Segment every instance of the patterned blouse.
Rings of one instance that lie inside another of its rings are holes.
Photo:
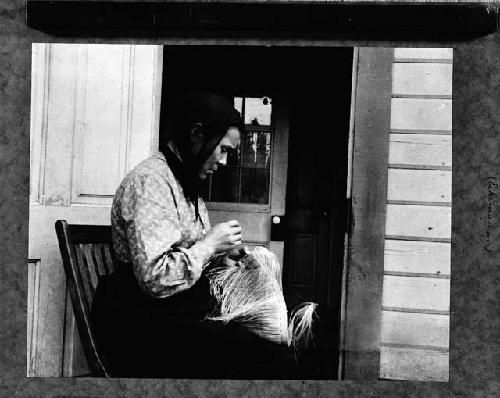
[[[212,249],[200,240],[210,227],[207,210],[203,201],[199,201],[199,214],[202,221],[196,219],[194,206],[184,195],[182,187],[173,174],[162,153],[158,152],[135,167],[124,179],[116,191],[112,207],[111,218],[113,245],[118,260],[132,264],[135,276],[142,290],[152,297],[167,297],[191,287],[199,278],[204,267],[213,253]]]

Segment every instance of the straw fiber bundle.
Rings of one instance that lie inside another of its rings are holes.
[[[289,322],[285,301],[279,280],[280,268],[276,255],[265,248],[257,247],[251,251],[244,247],[239,247],[214,260],[214,267],[207,274],[210,284],[212,294],[216,300],[217,306],[207,318],[214,321],[234,322],[265,339],[281,344],[292,345],[296,348],[302,344],[306,344],[312,339],[311,326],[315,308],[317,304],[308,302],[302,304],[292,311]]]

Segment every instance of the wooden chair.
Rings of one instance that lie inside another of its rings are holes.
[[[90,322],[90,314],[92,303],[99,279],[104,275],[109,275],[114,272],[115,265],[111,242],[111,226],[105,226],[68,224],[65,220],[58,220],[55,224],[60,250],[62,257],[66,280],[81,341],[92,375],[100,377],[110,377],[104,358],[97,348],[96,342]]]

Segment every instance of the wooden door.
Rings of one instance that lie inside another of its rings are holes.
[[[71,376],[87,372],[79,343],[71,307],[65,288],[65,279],[54,227],[56,219],[66,219],[69,223],[88,224],[109,224],[111,202],[116,188],[126,172],[158,148],[159,99],[161,83],[162,48],[157,46],[52,44],[34,44],[32,62],[31,168],[31,181],[29,227],[28,376]]]
[[[315,346],[302,358],[306,368],[304,378],[337,378],[341,301],[341,287],[344,253],[344,239],[347,228],[348,205],[346,198],[349,129],[352,81],[353,48],[348,48],[334,49],[309,49],[305,64],[300,64],[301,81],[294,84],[294,91],[291,97],[290,140],[288,182],[286,212],[288,228],[285,246],[283,285],[286,303],[290,310],[307,300],[318,304],[314,333]]]

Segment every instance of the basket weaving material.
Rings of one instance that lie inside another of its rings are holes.
[[[307,344],[312,338],[311,328],[314,311],[318,304],[309,302],[302,304],[292,311],[289,322],[286,305],[279,280],[280,266],[276,255],[263,247],[257,247],[251,251],[244,247],[240,247],[216,259],[214,266],[207,274],[210,284],[212,294],[216,300],[217,306],[207,318],[213,321],[236,322],[248,330],[270,341],[280,344],[292,345],[296,348],[301,344]]]

